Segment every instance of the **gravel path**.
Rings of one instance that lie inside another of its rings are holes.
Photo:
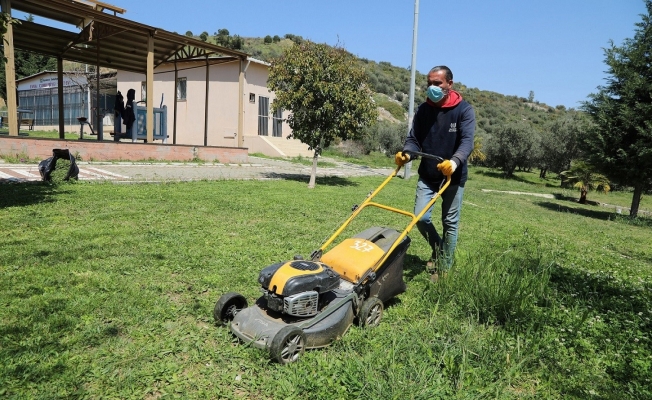
[[[243,180],[304,179],[308,181],[311,171],[311,166],[280,160],[275,160],[256,157],[249,157],[249,163],[237,164],[166,163],[144,162],[79,162],[80,173],[79,180],[104,180],[118,182],[155,182],[205,180]],[[388,168],[373,168],[326,159],[327,166],[317,166],[317,176],[325,177],[387,176],[392,170]],[[0,162],[0,182],[13,182],[36,181],[41,180],[37,164],[9,164]]]

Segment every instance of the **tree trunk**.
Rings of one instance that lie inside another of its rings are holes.
[[[308,186],[309,189],[313,189],[315,187],[316,183],[316,175],[318,159],[318,152],[319,151],[315,150],[313,158],[313,162],[312,167],[310,179]]]
[[[582,187],[581,190],[581,195],[579,201],[580,204],[586,204],[587,198],[587,192],[588,192],[586,187]]]
[[[542,179],[545,179],[547,171],[547,168],[541,168],[539,177]]]
[[[641,196],[642,196],[644,187],[643,184],[638,183],[634,187],[634,192],[632,201],[630,209],[630,217],[634,218],[637,217]]]

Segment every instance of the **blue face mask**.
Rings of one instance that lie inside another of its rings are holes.
[[[441,100],[445,95],[444,91],[439,87],[434,85],[432,85],[427,88],[427,95],[430,100],[436,103],[437,102]]]

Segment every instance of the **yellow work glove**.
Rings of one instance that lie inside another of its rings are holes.
[[[451,160],[444,160],[444,161],[438,164],[437,167],[445,176],[448,176],[452,175],[455,170],[457,166],[455,162]]]
[[[396,153],[395,158],[395,164],[399,166],[403,166],[404,165],[410,161],[410,157],[409,153],[401,152],[400,151]]]

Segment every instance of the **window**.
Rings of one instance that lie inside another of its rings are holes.
[[[187,80],[186,76],[181,78],[177,78],[176,93],[176,97],[177,101],[184,101],[186,100],[187,90]]]
[[[267,97],[259,96],[259,105],[258,110],[259,108],[258,119],[258,135],[264,136],[268,136],[269,114],[269,98]]]
[[[254,93],[250,93],[249,96],[249,102],[251,103],[255,103],[255,95]]]
[[[141,99],[142,101],[146,101],[147,94],[147,90],[146,81],[142,81],[141,84]]]

